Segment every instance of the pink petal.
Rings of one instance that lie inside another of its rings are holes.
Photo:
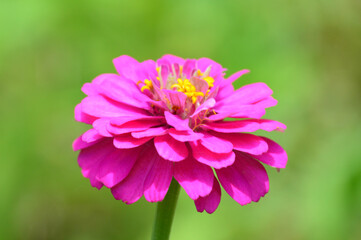
[[[92,128],[85,132],[82,136],[82,140],[85,142],[89,143],[94,142],[104,137],[100,135],[96,130]]]
[[[168,54],[167,54],[163,56],[162,55],[161,59],[167,61],[172,64],[176,63],[180,65],[184,65],[185,60],[184,59],[174,55]]]
[[[146,178],[154,163],[159,156],[155,150],[152,146],[146,146],[139,152],[139,156],[135,164],[130,172],[126,178],[118,184],[111,189],[111,191],[115,199],[121,200],[127,204],[131,204],[135,202],[140,199],[143,194],[144,190],[144,183]]]
[[[166,121],[169,125],[174,127],[176,130],[183,131],[192,131],[189,126],[189,119],[182,119],[178,116],[171,113],[167,111],[165,111],[164,114]]]
[[[198,142],[191,142],[190,144],[192,149],[193,155],[196,160],[209,166],[219,169],[219,168],[223,168],[229,166],[233,164],[235,159],[235,155],[233,151],[232,151],[228,153],[224,153],[220,154],[221,153],[215,153],[209,150],[203,146]]]
[[[139,62],[131,57],[124,55],[120,56],[120,57],[113,59],[113,63],[116,69],[120,76],[122,76],[135,82],[136,82],[139,80],[137,74],[136,75],[136,70],[139,65]]]
[[[226,117],[239,118],[261,118],[266,112],[265,113],[265,108],[259,106],[253,105],[240,105],[239,103],[235,102],[236,103],[225,105],[221,104],[217,104],[214,109],[218,114],[226,114]],[[217,115],[212,115],[215,117],[217,117]],[[211,115],[210,119],[212,119]]]
[[[264,119],[246,119],[248,120],[228,121],[214,122],[210,122],[205,125],[200,126],[203,128],[225,133],[246,132],[253,132],[257,130],[263,130],[268,131],[281,130],[286,129],[286,125],[282,123],[276,121]]]
[[[195,72],[196,66],[196,60],[192,59],[186,59],[186,60],[183,66],[183,74],[188,78],[190,78],[193,73],[194,70]]]
[[[113,135],[108,131],[108,127],[110,124],[110,120],[106,118],[100,118],[93,122],[93,126],[96,131],[102,136],[107,137],[112,137]]]
[[[84,113],[82,110],[81,103],[75,106],[74,112],[75,120],[81,122],[88,124],[92,124],[97,118]]]
[[[214,212],[217,208],[220,202],[221,198],[221,189],[217,179],[215,178],[214,178],[212,191],[211,192],[210,194],[204,197],[200,197],[194,201],[198,212],[203,212],[205,209],[206,211],[206,212],[210,214]]]
[[[191,156],[183,161],[174,163],[174,176],[175,178],[183,188],[189,196],[193,200],[209,195],[212,189],[213,184],[214,176],[212,169],[208,166],[195,161]]]
[[[243,205],[250,203],[252,201],[256,202],[268,192],[269,188],[269,184],[268,177],[266,171],[262,165],[257,161],[238,152],[235,163],[233,165],[226,168],[216,169],[216,172],[219,180],[226,192],[236,201],[240,204]]]
[[[211,151],[215,153],[229,153],[233,150],[233,146],[232,143],[226,140],[219,138],[216,137],[210,134],[204,133],[204,137],[200,140],[200,143],[206,148]]]
[[[255,83],[247,85],[246,85],[235,91],[232,95],[221,100],[220,103],[227,105],[236,102],[239,104],[251,104],[259,101],[272,95],[273,91],[264,83]]]
[[[163,126],[159,127],[156,127],[147,129],[143,131],[137,132],[132,132],[131,135],[136,138],[140,138],[154,136],[159,136],[163,135],[167,133],[167,128]]]
[[[183,112],[183,111],[185,108],[185,103],[187,99],[187,96],[182,92],[175,91],[171,90],[164,89],[163,92],[165,95],[165,96],[170,102],[174,107],[178,107],[180,109],[177,111]]]
[[[121,135],[115,136],[114,139],[113,143],[116,148],[123,149],[134,148],[139,146],[142,145],[154,137],[136,138],[132,137],[132,135],[130,134],[123,134]]]
[[[267,108],[272,107],[277,105],[278,101],[271,96],[268,97],[258,102],[253,104],[255,106],[262,108]]]
[[[161,125],[163,121],[160,119],[152,119],[144,120],[140,119],[140,120],[131,121],[123,124],[119,126],[116,126],[116,121],[115,124],[110,124],[107,126],[107,130],[114,135],[122,134],[127,133],[138,131],[143,131],[148,129],[152,127],[155,127]]]
[[[172,162],[163,159],[159,157],[155,161],[153,167],[148,174],[144,184],[144,196],[147,201],[152,202],[157,202],[163,200],[167,192],[171,182],[173,174],[173,166]]]
[[[95,117],[116,117],[136,115],[146,115],[147,113],[146,111],[141,109],[132,107],[112,100],[104,97],[100,95],[96,95],[92,96],[89,96],[83,99],[81,103],[81,108],[82,112],[88,115]]]
[[[176,162],[180,161],[184,159],[188,156],[188,151],[186,146],[185,143],[177,141],[168,135],[162,135],[164,136],[159,136],[154,138],[154,144],[156,148],[159,155],[165,159]]]
[[[205,136],[201,133],[197,133],[192,131],[193,132],[185,131],[177,131],[176,129],[172,128],[168,130],[169,135],[173,138],[181,142],[195,141],[200,139],[204,137]]]
[[[285,168],[287,163],[288,157],[286,152],[280,145],[273,141],[267,138],[263,137],[261,137],[268,145],[268,151],[263,153],[262,155],[253,155],[253,157],[266,164],[276,168]]]
[[[105,157],[99,165],[96,177],[97,180],[103,183],[106,187],[111,188],[113,187],[127,177],[135,162],[137,158],[139,153],[139,149],[121,149],[121,150],[114,148],[112,152]]]
[[[77,139],[74,140],[72,145],[73,149],[73,151],[77,151],[91,146],[98,142],[99,141],[91,142],[86,142],[82,140],[82,136],[84,135],[79,136]]]
[[[250,72],[250,70],[246,69],[239,71],[233,74],[229,77],[226,79],[224,84],[226,85],[227,84],[231,84],[236,80],[241,77],[241,76]]]
[[[209,98],[211,99],[208,99],[196,109],[196,111],[189,117],[194,117],[201,112],[209,109],[215,106],[216,102],[214,98]]]
[[[226,140],[232,143],[234,149],[240,151],[252,154],[259,155],[268,151],[268,145],[266,141],[260,137],[255,135],[242,133],[231,133],[227,134],[219,133],[213,133],[214,135],[218,137]]]

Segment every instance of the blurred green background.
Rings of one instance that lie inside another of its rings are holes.
[[[215,214],[197,213],[193,203],[182,190],[171,235],[173,240],[196,239],[236,240],[241,239],[361,239],[361,55],[361,5],[359,0],[338,0],[212,1],[208,0],[192,1],[139,1],[1,0],[0,5],[0,177],[0,239],[67,239],[71,240],[116,239],[149,239],[156,205],[142,200],[129,206],[115,200],[107,189],[95,190],[81,174],[70,143],[88,127],[73,120],[73,108],[84,96],[80,90],[82,85],[102,73],[115,71],[111,60],[120,55],[127,54],[139,60],[156,59],[167,53],[189,58],[210,57],[229,69],[228,75],[245,67],[252,71],[234,84],[238,87],[251,82],[266,82],[274,91],[275,98],[279,100],[279,106],[269,109],[266,117],[284,122],[288,127],[285,133],[267,133],[284,147],[290,156],[287,168],[279,173],[267,167],[270,177],[271,190],[260,202],[241,207],[224,192],[221,203]]]

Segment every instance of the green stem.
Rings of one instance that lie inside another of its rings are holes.
[[[168,192],[163,201],[158,203],[156,212],[156,216],[154,225],[153,229],[152,240],[168,240],[169,238],[171,228],[174,214],[179,193],[180,186],[179,186],[178,182],[174,179],[173,179],[169,188]]]

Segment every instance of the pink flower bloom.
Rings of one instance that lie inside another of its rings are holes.
[[[241,205],[259,201],[269,190],[269,181],[263,163],[276,168],[285,168],[287,161],[287,154],[279,145],[270,139],[248,133],[259,130],[272,131],[286,129],[285,125],[279,122],[260,118],[265,114],[265,109],[276,105],[277,101],[272,97],[272,91],[265,83],[256,83],[244,86],[235,91],[231,84],[249,70],[242,70],[225,79],[224,74],[225,69],[219,64],[207,58],[185,60],[171,55],[166,55],[157,61],[149,60],[140,63],[129,56],[120,56],[113,61],[118,74],[102,74],[89,83],[84,84],[82,91],[87,95],[75,109],[75,120],[89,124],[93,127],[75,140],[73,146],[75,151],[80,150],[78,162],[84,176],[89,179],[92,186],[99,189],[104,185],[110,189],[115,199],[121,200],[128,204],[134,203],[144,195],[145,199],[150,202],[162,201],[167,192],[173,177],[178,181],[190,198],[194,200],[198,211],[214,212],[218,206],[221,198],[220,184],[229,195]],[[234,121],[226,121],[225,118],[234,118]]]

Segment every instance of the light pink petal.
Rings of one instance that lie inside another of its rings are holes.
[[[226,85],[227,84],[231,84],[240,77],[245,74],[249,73],[251,71],[247,69],[245,69],[240,71],[239,71],[233,74],[225,80],[224,84]]]
[[[192,75],[196,68],[196,60],[192,59],[187,59],[184,64],[183,67],[183,74],[188,78],[190,78]]]
[[[266,164],[276,168],[285,168],[287,163],[288,157],[286,152],[280,145],[273,141],[267,138],[263,137],[261,137],[268,145],[268,151],[263,153],[262,155],[256,154],[258,155],[253,155],[253,157]]]
[[[175,178],[183,188],[189,196],[193,200],[209,195],[212,189],[213,184],[214,176],[212,169],[208,166],[195,161],[191,156],[183,161],[174,163],[174,176]]]
[[[89,143],[94,142],[104,137],[100,135],[96,130],[92,128],[85,132],[82,136],[82,140],[85,142]]]
[[[164,136],[159,136],[154,138],[154,144],[156,148],[159,155],[165,159],[176,162],[180,161],[184,159],[188,156],[188,151],[186,146],[185,143],[177,141],[168,135],[162,135]]]
[[[255,106],[262,108],[267,108],[272,107],[277,105],[278,101],[271,96],[268,97],[258,102],[253,104]]]
[[[223,71],[224,70],[220,64],[208,58],[201,58],[197,60],[197,68],[201,70],[202,72],[206,71],[207,68],[211,66],[210,76],[214,77],[221,76]]]
[[[215,106],[216,102],[214,98],[209,98],[211,99],[208,99],[196,109],[196,111],[189,117],[194,117],[201,112],[209,109]]]
[[[80,136],[74,140],[72,146],[74,151],[77,151],[91,146],[98,142],[99,141],[91,142],[86,142],[82,140],[82,136],[84,135],[82,135]]]
[[[164,89],[163,92],[164,93],[166,98],[169,100],[172,105],[173,106],[179,108],[178,112],[183,112],[183,111],[185,107],[185,103],[187,99],[187,96],[182,92],[175,91],[171,90]]]
[[[163,126],[159,127],[156,127],[147,129],[143,131],[137,132],[132,132],[131,135],[136,138],[140,138],[154,136],[159,136],[163,135],[167,133],[167,128]]]
[[[123,55],[114,59],[113,58],[113,63],[116,69],[120,76],[122,76],[136,83],[139,80],[137,74],[136,75],[136,70],[139,65],[139,62],[131,57],[126,55]]]
[[[217,104],[214,109],[218,114],[226,114],[227,117],[238,118],[261,118],[266,112],[265,113],[265,108],[259,106],[253,105],[240,105],[239,103],[235,102],[232,104],[225,105],[221,104]],[[217,115],[212,115],[215,116]]]
[[[164,60],[165,60],[172,64],[176,63],[180,65],[184,65],[185,60],[184,59],[174,55],[168,54],[165,55],[160,58]]]
[[[100,95],[96,95],[92,96],[89,96],[83,99],[81,103],[81,108],[82,112],[88,115],[96,117],[116,117],[136,115],[146,115],[147,113],[146,111],[141,109],[129,106],[112,100],[104,97]]]
[[[132,135],[130,134],[121,134],[123,135],[118,135],[114,137],[114,139],[113,143],[115,147],[121,149],[125,149],[134,148],[139,146],[142,145],[154,137],[136,138],[132,137]]]
[[[182,119],[178,116],[171,113],[167,111],[165,111],[164,114],[166,121],[169,125],[174,127],[176,130],[183,131],[192,131],[189,126],[189,119]]]
[[[160,157],[158,157],[155,161],[152,168],[148,174],[144,184],[144,196],[147,201],[152,202],[157,202],[163,200],[167,192],[171,182],[173,174],[173,163],[169,161],[165,160]]]
[[[216,169],[216,172],[219,180],[226,192],[236,201],[240,204],[243,205],[250,203],[252,201],[256,202],[268,192],[269,188],[269,184],[268,177],[266,171],[262,165],[257,161],[238,152],[236,161],[233,165],[226,168]]]
[[[203,125],[200,127],[207,129],[225,133],[246,132],[253,132],[257,130],[273,131],[276,130],[283,131],[281,130],[286,129],[286,126],[282,123],[276,121],[264,119],[246,119],[248,120],[228,121],[214,122],[210,122],[205,125]]]
[[[135,202],[140,199],[144,192],[144,182],[155,161],[159,157],[155,150],[153,146],[146,146],[139,152],[139,156],[131,171],[125,179],[111,189],[111,191],[115,199],[121,200],[127,204],[131,204]]]
[[[136,120],[145,120],[142,122],[150,122],[163,123],[164,121],[164,117],[162,116],[152,116],[138,115],[135,115],[131,116],[125,116],[117,118],[112,118],[111,120],[111,124],[117,126],[121,126],[125,124],[126,123]]]
[[[138,75],[139,80],[152,79],[156,79],[156,77],[158,74],[156,70],[156,64],[154,60],[147,60],[145,61],[140,63],[136,71],[137,77]]]
[[[215,153],[209,150],[203,146],[198,142],[191,142],[190,144],[192,149],[193,155],[194,158],[198,161],[209,166],[219,169],[222,168],[229,166],[233,164],[235,159],[235,155],[233,151],[232,151],[228,153],[224,153],[220,154],[221,153]]]
[[[74,112],[75,120],[81,122],[88,124],[92,124],[97,118],[84,113],[82,110],[81,103],[77,105],[76,106]]]
[[[114,135],[116,135],[133,132],[143,131],[149,129],[149,128],[158,126],[164,124],[162,123],[162,119],[153,118],[155,119],[149,119],[141,120],[143,119],[127,122],[118,126],[117,126],[115,121],[114,120],[115,124],[111,124],[107,125],[107,130]],[[112,120],[111,123],[113,122]]]
[[[201,133],[192,132],[186,131],[177,131],[176,129],[172,128],[168,130],[169,135],[173,138],[181,142],[195,141],[200,139],[204,137],[205,136]]]
[[[218,87],[215,88],[218,89],[216,96],[213,98],[215,98],[217,102],[234,94],[235,91],[233,85],[231,84],[227,85],[222,85]],[[212,95],[212,90],[211,93]]]
[[[139,149],[118,149],[114,148],[113,152],[106,156],[99,165],[96,177],[97,180],[103,183],[106,187],[111,188],[120,182],[126,177],[127,177],[135,162],[137,158],[139,153]]]
[[[233,150],[233,146],[231,142],[228,141],[217,137],[207,133],[204,133],[204,137],[200,140],[200,143],[206,148],[211,151],[215,153],[229,153]]]
[[[122,81],[120,76],[114,75],[121,79],[113,79],[115,78],[106,79],[99,88],[100,93],[104,94],[104,95],[113,100],[124,104],[139,108],[146,109],[151,109],[149,102],[151,99],[140,91],[140,89],[136,83],[130,82],[123,80]]]
[[[273,91],[264,83],[255,83],[247,85],[246,85],[237,90],[231,95],[230,96],[225,98],[218,102],[226,105],[236,102],[239,104],[251,104],[262,100],[272,95]]]
[[[222,133],[213,133],[214,135],[218,137],[226,140],[232,143],[234,149],[240,151],[256,155],[259,155],[268,151],[268,145],[266,141],[260,137],[255,135],[242,133],[230,133],[226,134]]]
[[[113,135],[108,131],[108,127],[110,124],[110,120],[106,118],[100,118],[93,122],[93,126],[96,131],[102,136],[107,137],[112,137]]]
[[[217,179],[215,178],[214,178],[212,191],[211,192],[210,194],[204,197],[200,197],[194,201],[195,203],[196,208],[198,212],[203,212],[205,209],[206,211],[206,212],[210,214],[214,212],[217,208],[220,202],[221,198],[221,189]]]

